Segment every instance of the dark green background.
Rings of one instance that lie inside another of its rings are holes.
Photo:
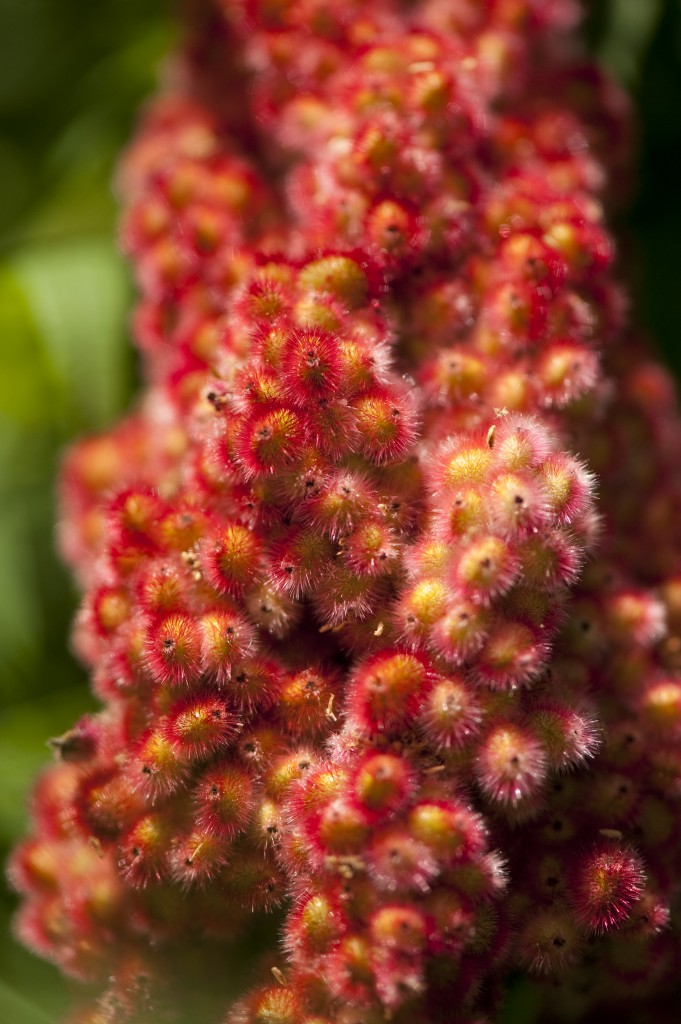
[[[107,425],[127,406],[135,384],[135,361],[127,343],[127,323],[133,290],[114,243],[115,206],[109,184],[116,155],[130,132],[136,106],[152,89],[160,59],[173,41],[170,0],[0,0],[0,704],[0,854],[3,858],[25,827],[26,797],[31,778],[48,757],[45,739],[62,731],[91,704],[83,673],[66,652],[66,636],[77,596],[54,554],[54,479],[60,451],[72,436]],[[642,124],[635,203],[623,226],[633,235],[635,293],[640,316],[678,373],[681,369],[681,259],[681,0],[600,0],[589,5],[591,42],[634,95]],[[11,893],[0,891],[0,1024],[52,1024],[69,997],[58,973],[17,946],[10,937]],[[529,1021],[533,1011],[521,990],[511,997],[507,1020]]]

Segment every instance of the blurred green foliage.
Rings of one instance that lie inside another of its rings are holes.
[[[134,360],[125,337],[132,293],[128,272],[116,249],[114,231],[115,205],[110,183],[116,157],[131,132],[135,109],[153,88],[160,59],[173,43],[169,3],[162,0],[0,0],[0,703],[0,847],[2,859],[26,827],[26,805],[31,779],[49,757],[45,743],[92,705],[83,672],[69,656],[66,640],[77,597],[54,552],[54,480],[61,450],[72,436],[103,427],[116,418],[129,402],[135,380]],[[0,906],[0,1024],[51,1024],[68,1000],[68,989],[54,969],[31,956],[10,938],[9,923],[14,898],[5,891]]]
[[[153,88],[157,67],[173,38],[171,0],[0,0],[0,704],[0,856],[4,856],[25,828],[29,782],[47,758],[46,739],[63,731],[92,704],[82,672],[68,654],[65,640],[77,597],[54,552],[54,481],[61,449],[72,436],[106,426],[127,406],[134,387],[135,365],[126,337],[132,289],[114,242],[115,205],[109,186],[116,157],[130,132],[136,106]],[[681,347],[675,340],[681,321],[681,284],[676,253],[681,235],[681,204],[676,180],[681,166],[681,3],[677,0],[592,0],[588,5],[592,43],[634,94],[642,119],[638,198],[627,226],[637,239],[640,303],[645,320],[679,370]],[[0,1024],[52,1024],[68,1001],[68,989],[54,969],[29,955],[10,938],[9,921],[14,899],[6,890],[0,899]],[[533,1019],[532,1000],[519,984],[508,1001],[505,1024]]]

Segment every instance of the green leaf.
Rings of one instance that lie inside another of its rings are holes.
[[[12,667],[23,653],[23,662],[35,662],[38,649],[36,642],[42,631],[39,616],[35,580],[29,556],[25,514],[17,501],[0,502],[0,664],[4,665],[0,689],[3,696],[16,690],[20,681],[14,678]]]
[[[9,266],[0,266],[0,427],[4,436],[6,427],[1,423],[3,419],[27,427],[51,421],[54,413],[53,406],[55,382],[50,364],[41,345],[41,338],[32,315],[31,306],[21,282]]]
[[[46,1013],[27,998],[0,979],[0,1023],[5,1024],[54,1024],[54,1018]]]
[[[38,771],[47,764],[51,757],[46,745],[50,737],[64,732],[78,719],[93,707],[94,702],[80,685],[55,690],[28,701],[5,708],[0,723],[0,777],[4,780],[0,792],[0,839],[8,842],[25,831],[29,792]]]
[[[501,1010],[499,1024],[534,1024],[538,1021],[541,1010],[541,998],[537,989],[530,979],[522,976],[517,976],[511,980]]]
[[[663,11],[664,0],[611,0],[610,12],[608,28],[600,49],[600,57],[621,81],[631,84],[637,79],[643,58]]]
[[[112,242],[95,237],[70,239],[30,246],[14,258],[13,267],[26,296],[43,345],[61,385],[80,421],[74,425],[90,428],[104,426],[120,410],[126,392],[125,353],[122,338],[125,328],[129,291],[126,274]]]

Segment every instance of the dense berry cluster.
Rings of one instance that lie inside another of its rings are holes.
[[[33,835],[13,854],[11,878],[25,898],[17,923],[24,942],[102,992],[72,1017],[73,1024],[116,1024],[185,1018],[239,1024],[469,1024],[495,1020],[508,976],[527,971],[551,1013],[578,1020],[606,1005],[663,1012],[681,967],[673,920],[681,862],[681,477],[678,460],[681,427],[670,382],[630,332],[603,206],[620,201],[627,132],[620,96],[578,53],[572,0],[438,0],[379,2],[205,0],[193,4],[185,48],[123,162],[118,180],[125,208],[122,236],[141,293],[133,322],[147,381],[137,408],[118,427],[71,449],[63,471],[62,549],[85,593],[73,640],[103,707],[53,743],[58,758],[35,787]],[[273,925],[259,983],[244,997],[238,951],[263,913],[283,907],[283,950],[278,955]]]

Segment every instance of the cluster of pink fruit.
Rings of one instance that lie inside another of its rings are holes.
[[[119,1024],[188,1015],[234,1024],[426,1024],[493,1021],[512,973],[531,973],[550,1013],[583,1020],[604,1005],[663,1014],[681,970],[673,914],[681,868],[681,426],[670,381],[630,332],[603,209],[619,199],[628,134],[620,96],[579,53],[572,0],[349,0],[202,0],[193,5],[185,46],[122,164],[123,237],[141,292],[134,325],[148,383],[135,411],[110,433],[78,443],[63,468],[62,548],[85,592],[74,640],[104,707],[54,743],[58,757],[34,791],[34,833],[15,853],[10,873],[25,900],[17,924],[23,941],[101,991],[71,1018],[74,1024]],[[277,955],[275,918],[259,985],[229,1008],[230,963],[257,916],[282,906],[284,953]],[[184,1009],[210,989],[220,1010]]]

